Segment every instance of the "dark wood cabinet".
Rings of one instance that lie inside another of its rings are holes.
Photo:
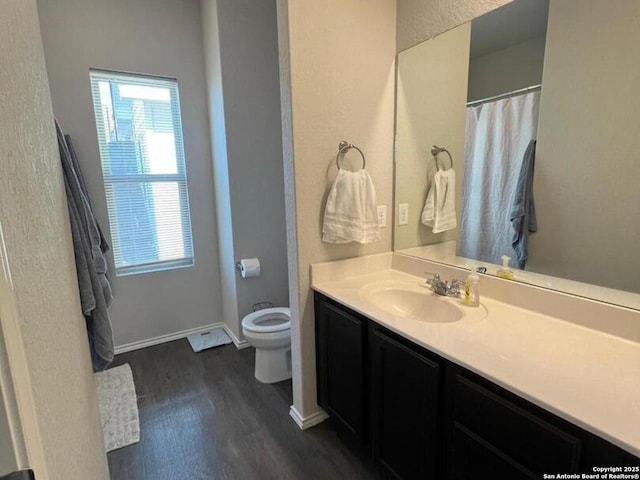
[[[421,479],[428,480],[437,478],[438,456],[440,455],[438,439],[439,427],[439,396],[441,370],[439,364],[427,357],[424,352],[378,328],[371,328],[370,333],[372,421],[372,449],[374,461],[395,479]]]
[[[524,401],[485,380],[458,367],[453,367],[450,372],[453,404],[452,419],[448,423],[453,430],[448,464],[451,479],[469,478],[460,468],[460,458],[473,457],[475,471],[493,471],[498,468],[507,472],[519,472],[518,476],[506,476],[502,478],[541,478],[545,472],[578,473],[582,444],[579,433],[573,426],[531,405],[526,405]]]
[[[539,480],[541,477],[520,464],[476,434],[459,423],[453,422],[452,441],[450,448],[447,465],[447,478],[458,480],[475,480],[479,478],[489,478],[503,480]]]
[[[540,479],[544,473],[592,473],[594,466],[640,466],[639,458],[529,402],[480,376],[423,348],[320,294],[316,294],[316,327],[318,402],[327,412],[344,438],[356,441],[358,445],[369,447],[373,460],[391,479],[438,479],[461,480],[484,478],[499,480]]]
[[[331,417],[341,435],[347,440],[362,444],[368,440],[368,403],[366,397],[366,371],[365,363],[366,335],[366,321],[354,313],[338,307],[326,298],[316,298],[316,312],[318,403]]]
[[[611,466],[615,465],[620,466],[636,466],[640,467],[640,458],[639,458],[624,450],[597,436],[590,434],[586,434],[583,438],[583,445],[580,461],[580,472],[594,472],[593,467]]]

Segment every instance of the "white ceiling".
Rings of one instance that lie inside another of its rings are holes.
[[[471,35],[471,58],[482,56],[545,34],[547,23],[549,4],[549,0],[514,0],[514,1],[473,20]]]

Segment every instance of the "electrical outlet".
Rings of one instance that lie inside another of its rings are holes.
[[[405,204],[399,204],[398,209],[399,209],[398,214],[398,225],[400,226],[404,225],[408,225],[409,209],[409,204],[403,203]]]
[[[380,228],[383,228],[387,226],[387,206],[385,205],[377,205],[377,210],[378,224]]]

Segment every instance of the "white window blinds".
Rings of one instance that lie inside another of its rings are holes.
[[[90,76],[102,168],[117,275],[123,275],[193,265],[193,249],[178,90],[176,80],[92,70]]]

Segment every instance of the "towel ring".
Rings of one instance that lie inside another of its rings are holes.
[[[451,167],[449,168],[453,169],[453,161],[452,157],[450,153],[446,148],[433,145],[431,148],[431,154],[433,155],[436,165],[436,169],[439,170],[438,163],[438,154],[444,152],[449,156],[450,162]]]
[[[352,149],[356,149],[360,154],[362,158],[362,169],[364,169],[366,165],[365,155],[360,148],[343,140],[339,143],[338,148],[338,152],[336,156],[336,163],[338,170],[342,169],[339,162],[340,157],[341,153],[343,156],[348,150]]]

